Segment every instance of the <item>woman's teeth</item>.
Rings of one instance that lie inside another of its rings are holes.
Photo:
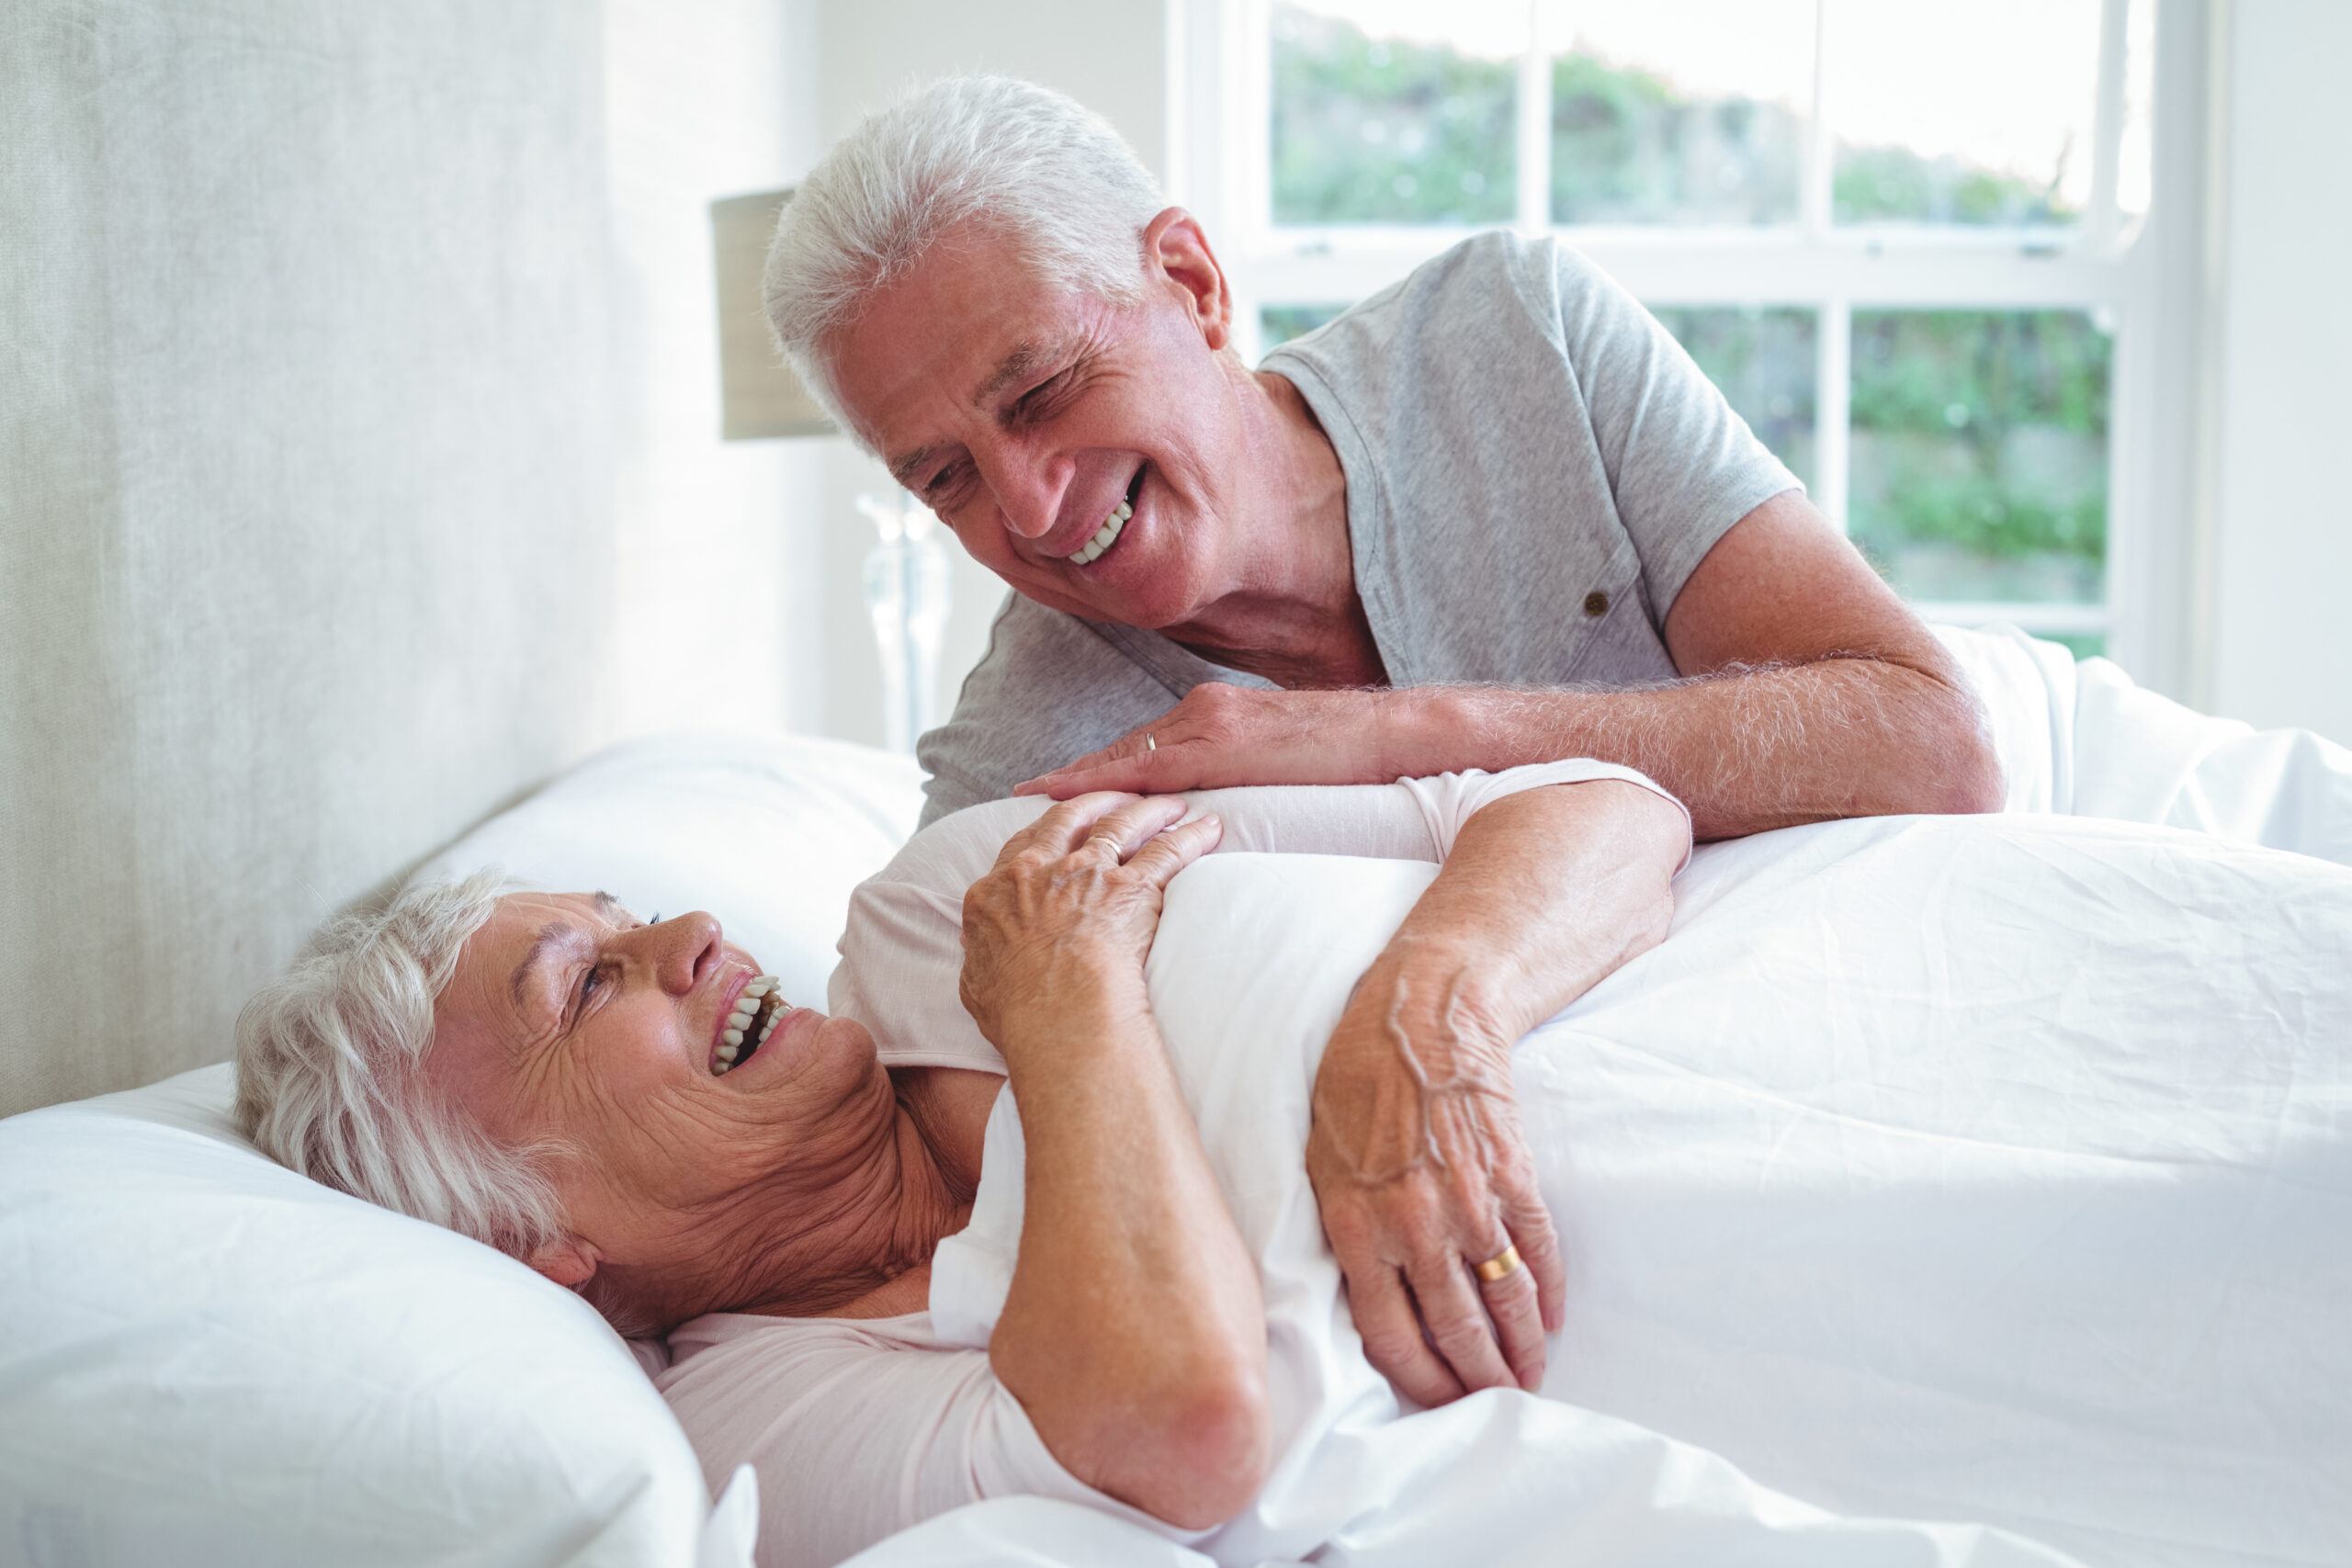
[[[1133,513],[1131,502],[1124,499],[1082,548],[1066,558],[1073,563],[1080,566],[1090,564],[1102,555],[1118,537]]]
[[[780,983],[775,976],[763,975],[747,983],[721,1033],[713,1073],[722,1075],[760,1048],[787,1010],[780,992]]]

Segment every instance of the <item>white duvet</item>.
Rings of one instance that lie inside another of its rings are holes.
[[[1123,1521],[1034,1498],[976,1504],[879,1545],[858,1562],[1511,1563],[2341,1563],[2352,1559],[2352,870],[2165,828],[2018,816],[1833,823],[1702,850],[1679,885],[1675,932],[1520,1046],[1518,1086],[1572,1273],[1566,1330],[1554,1344],[1544,1398],[1491,1392],[1439,1411],[1403,1415],[1362,1357],[1300,1166],[1312,1069],[1351,985],[1434,871],[1416,863],[1240,854],[1212,857],[1177,879],[1149,964],[1154,1003],[1237,1219],[1265,1270],[1280,1466],[1252,1509],[1205,1539],[1159,1540]],[[1018,1122],[1008,1098],[994,1122],[974,1226],[941,1248],[931,1303],[936,1325],[980,1346],[1001,1303],[1020,1220]],[[2166,786],[2174,803],[2197,797],[2193,765]]]

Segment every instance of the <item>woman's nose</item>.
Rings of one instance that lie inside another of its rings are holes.
[[[669,994],[684,996],[722,955],[720,921],[707,912],[696,910],[644,928],[640,935],[658,984]]]

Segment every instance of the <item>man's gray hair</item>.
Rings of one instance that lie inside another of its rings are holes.
[[[547,1151],[503,1149],[428,1092],[419,1070],[433,1042],[435,1001],[455,973],[461,949],[512,886],[498,873],[486,872],[458,882],[411,884],[379,910],[340,916],[321,928],[287,974],[249,1000],[236,1022],[237,1124],[266,1154],[314,1180],[408,1215],[442,1225],[521,1258],[563,1234],[556,1196],[543,1171]]]
[[[813,395],[838,417],[839,404],[818,355],[824,339],[859,318],[871,296],[904,275],[944,234],[973,220],[1011,240],[1020,259],[1044,282],[1114,303],[1131,304],[1142,295],[1142,233],[1164,205],[1158,184],[1108,123],[1068,97],[1021,80],[981,75],[946,78],[921,88],[864,121],[808,175],[781,215],[765,263],[763,303],[780,348]]]

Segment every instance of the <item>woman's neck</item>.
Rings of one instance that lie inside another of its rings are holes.
[[[967,1224],[978,1170],[977,1134],[967,1157],[945,1134],[949,1123],[971,1117],[944,1118],[920,1096],[902,1094],[896,1080],[878,1071],[857,1097],[795,1132],[788,1168],[770,1170],[711,1200],[698,1214],[685,1214],[628,1263],[608,1258],[587,1287],[591,1299],[616,1322],[661,1330],[711,1311],[808,1316],[916,1310],[922,1305],[920,1279],[911,1306],[892,1305],[909,1288],[899,1282],[926,1269],[939,1240]],[[981,1104],[975,1126],[985,1126],[987,1109]]]
[[[967,1224],[977,1176],[977,1158],[968,1176],[944,1158],[925,1133],[922,1117],[900,1096],[889,1135],[878,1148],[879,1158],[829,1205],[835,1213],[785,1245],[792,1264],[771,1274],[772,1285],[739,1310],[771,1315],[872,1317],[921,1310],[927,1297],[929,1263],[939,1242]]]

